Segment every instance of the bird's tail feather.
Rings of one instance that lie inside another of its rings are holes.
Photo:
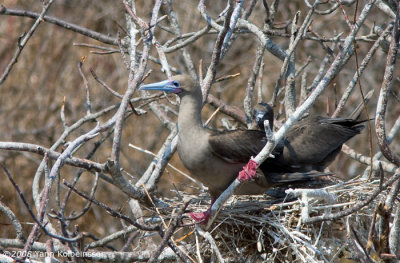
[[[318,179],[324,176],[329,176],[334,174],[329,172],[309,171],[309,172],[305,172],[285,173],[274,173],[268,174],[268,180],[270,183],[279,184],[297,183],[298,182],[312,181],[316,179]]]

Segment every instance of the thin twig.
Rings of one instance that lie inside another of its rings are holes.
[[[24,48],[36,30],[45,17],[45,15],[51,6],[54,0],[50,0],[48,1],[43,3],[42,10],[40,14],[38,14],[35,21],[28,31],[22,36],[19,38],[17,48],[12,58],[0,78],[0,85],[4,83],[12,69],[15,64],[17,63],[18,59]],[[10,10],[6,9],[3,5],[1,5],[0,10],[0,14],[7,15],[11,15]]]

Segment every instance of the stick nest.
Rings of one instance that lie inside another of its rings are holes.
[[[379,180],[371,181],[354,180],[344,183],[340,183],[319,189],[287,189],[284,197],[279,198],[266,195],[250,196],[232,196],[220,212],[212,227],[208,231],[216,245],[213,247],[210,241],[199,235],[199,229],[190,224],[187,228],[186,234],[176,234],[176,240],[180,241],[179,245],[183,245],[191,255],[198,258],[201,254],[205,263],[221,255],[225,262],[359,262],[360,255],[368,249],[368,254],[374,256],[373,246],[367,244],[371,223],[375,214],[375,208],[387,191],[382,192],[374,201],[353,214],[330,221],[308,224],[303,224],[304,218],[338,212],[355,205],[369,196],[373,189],[379,186]],[[182,206],[184,198],[193,198],[189,208],[194,212],[206,211],[210,203],[207,199],[207,194],[196,196],[181,194],[179,200],[165,200],[173,207]],[[191,219],[185,215],[183,219],[183,223],[192,223]]]

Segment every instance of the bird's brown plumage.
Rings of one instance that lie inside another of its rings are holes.
[[[184,165],[190,172],[192,177],[198,180],[208,187],[213,198],[218,197],[238,175],[239,172],[252,156],[256,156],[267,142],[264,131],[254,130],[240,130],[221,132],[213,132],[204,128],[201,120],[202,96],[200,88],[197,82],[187,75],[178,75],[169,80],[154,84],[145,85],[140,89],[156,89],[163,90],[175,93],[181,98],[180,108],[178,118],[178,153]],[[238,194],[250,194],[261,193],[274,185],[307,180],[323,173],[311,172],[309,168],[303,174],[300,168],[290,175],[292,170],[284,170],[285,165],[291,165],[290,160],[286,158],[285,144],[280,143],[274,151],[275,159],[268,158],[258,169],[259,178],[253,181],[244,183],[236,192]],[[282,153],[285,158],[282,159],[284,163],[279,163],[282,160],[279,158]]]
[[[305,172],[313,170],[322,171],[334,160],[339,153],[343,144],[348,140],[361,132],[364,127],[361,123],[365,122],[365,120],[356,120],[349,118],[333,118],[309,115],[303,118],[293,125],[284,138],[279,147],[280,154],[276,155],[276,160],[269,164],[269,171],[280,172]],[[269,118],[273,115],[271,107],[264,104],[256,105],[258,117],[257,126],[264,130],[263,120]]]

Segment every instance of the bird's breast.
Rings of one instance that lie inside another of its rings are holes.
[[[229,163],[212,154],[212,153],[206,140],[202,140],[201,135],[189,143],[185,142],[184,143],[183,138],[179,137],[178,146],[178,153],[181,160],[185,167],[189,170],[191,177],[199,181],[209,188],[213,192],[222,192],[236,177],[244,164],[235,164]]]

